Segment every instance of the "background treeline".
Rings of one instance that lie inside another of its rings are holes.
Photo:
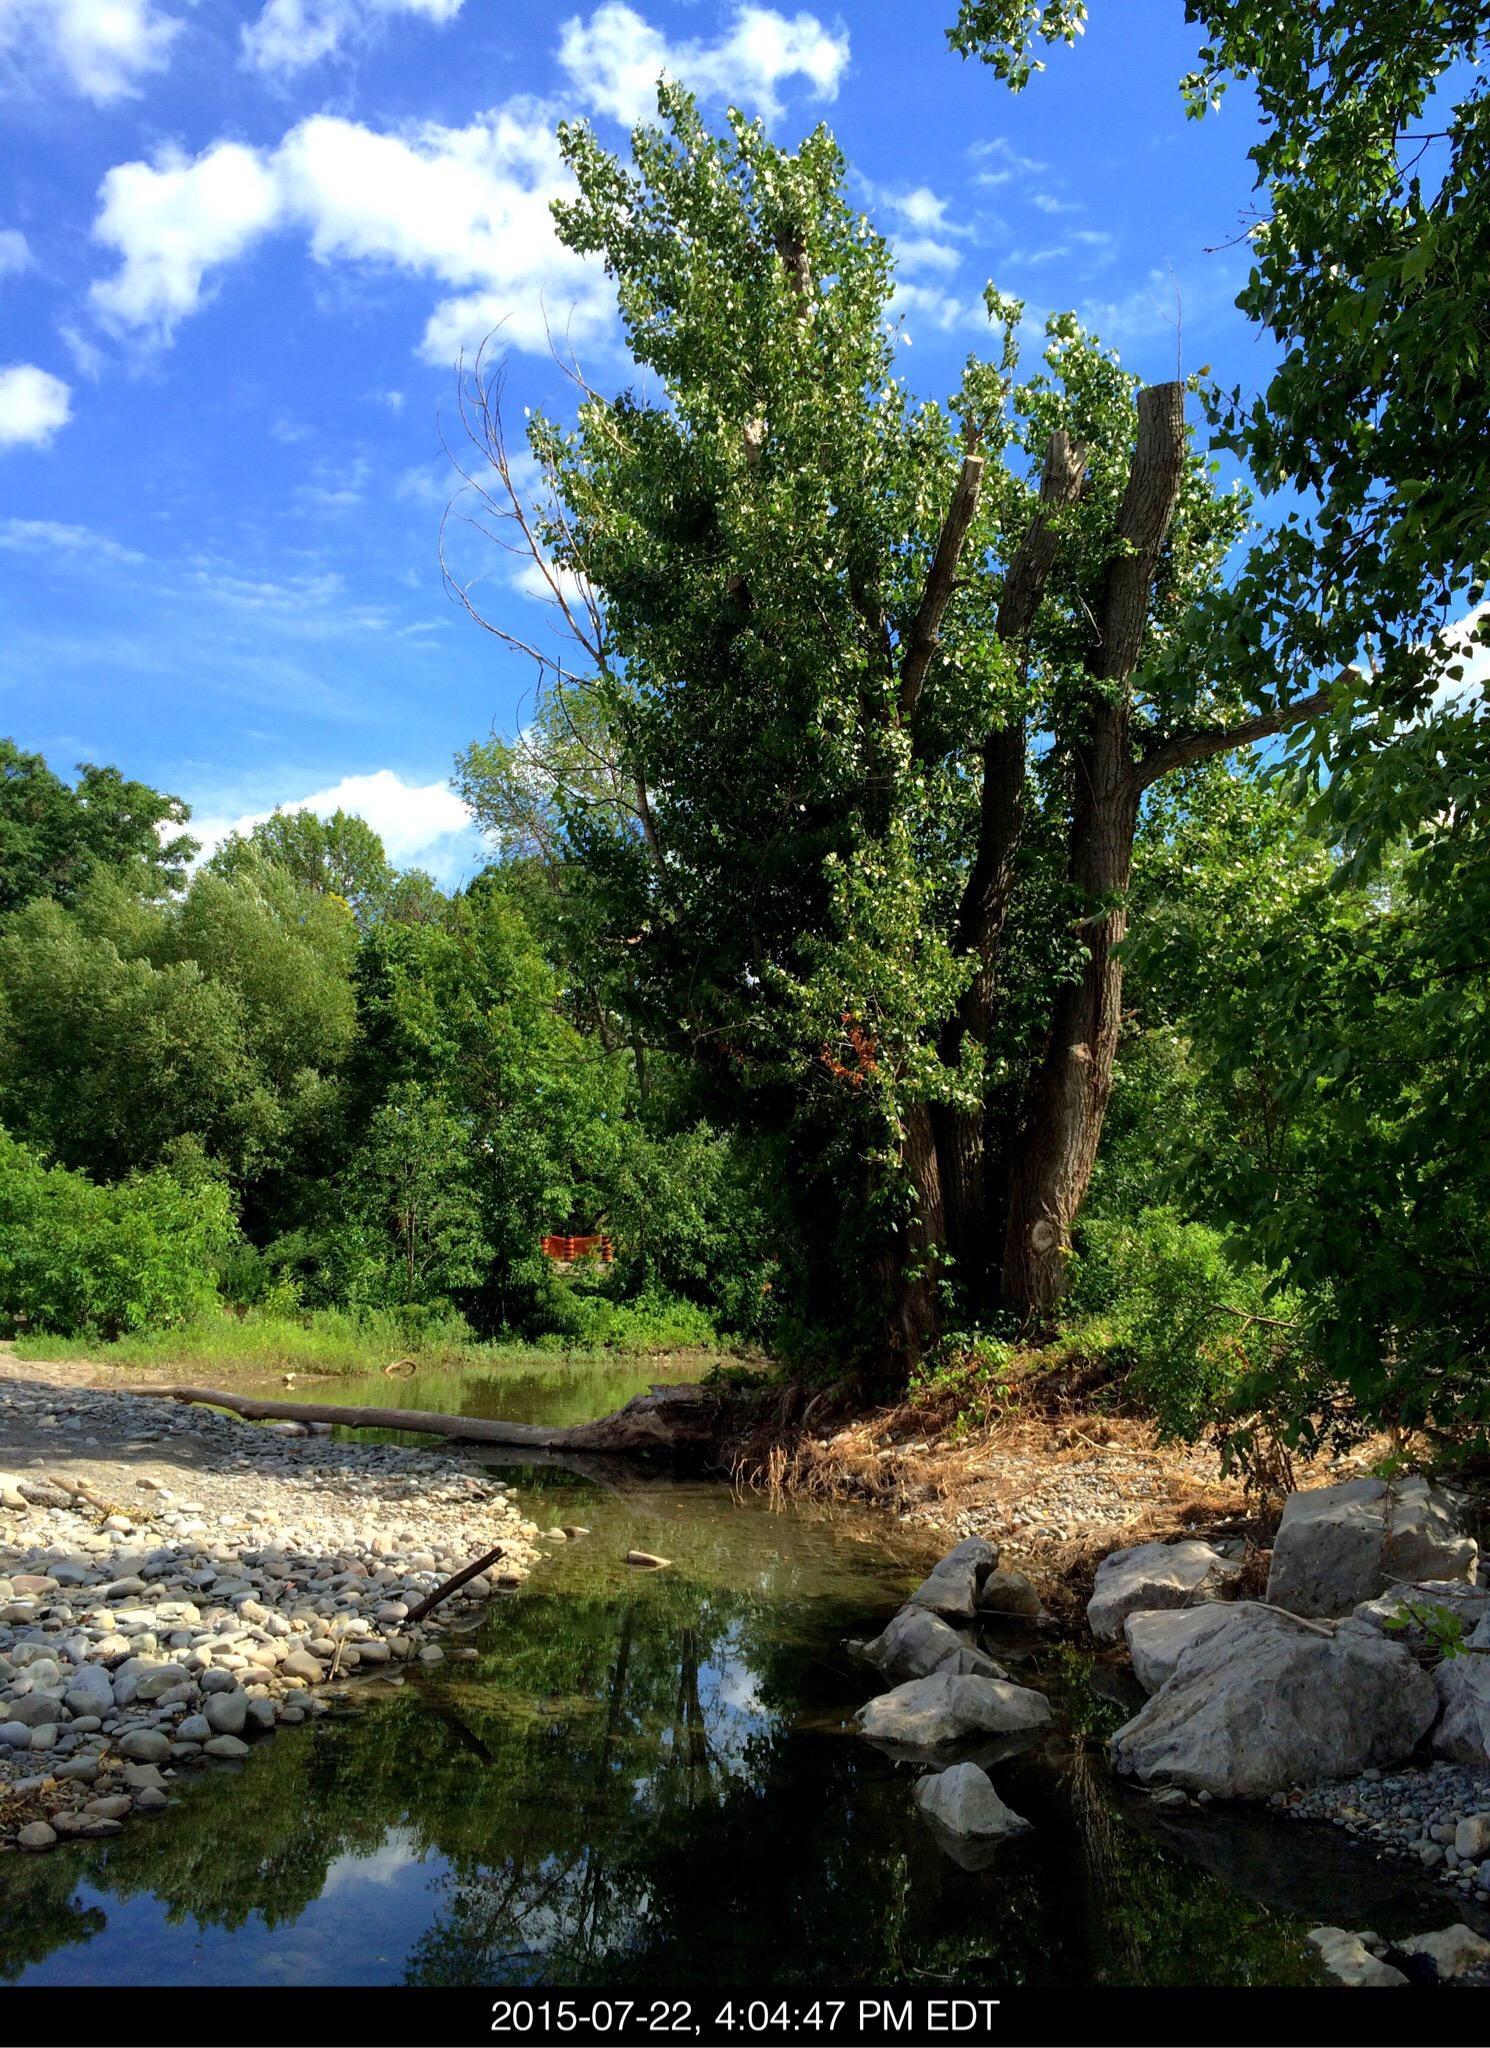
[[[513,1333],[568,1342],[678,1345],[765,1334],[775,1262],[759,1163],[702,1122],[676,1069],[619,1038],[592,988],[574,978],[551,885],[521,856],[447,895],[422,873],[395,873],[376,835],[358,818],[278,814],[189,873],[184,806],[109,771],[85,768],[72,788],[7,741],[0,750],[0,1126],[0,1324],[105,1339],[226,1309],[275,1316],[334,1310],[415,1336]],[[568,1281],[539,1252],[541,1235],[605,1227],[620,1247],[613,1271]]]

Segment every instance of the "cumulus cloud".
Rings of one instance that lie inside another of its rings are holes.
[[[46,446],[71,415],[71,397],[68,384],[54,375],[32,364],[17,363],[0,368],[0,448],[20,446]]]
[[[421,351],[441,364],[497,327],[509,345],[541,352],[548,347],[548,322],[580,342],[609,324],[612,298],[598,269],[560,247],[549,211],[551,198],[570,187],[554,137],[552,111],[527,100],[488,112],[459,130],[427,123],[399,133],[384,133],[339,117],[317,115],[295,126],[273,150],[220,141],[194,160],[174,154],[115,167],[104,179],[95,235],[119,254],[119,269],[93,286],[93,303],[110,324],[163,342],[201,303],[214,274],[274,231],[299,231],[317,261],[392,267],[449,288],[428,318]]]
[[[366,40],[380,21],[395,15],[415,15],[441,26],[457,16],[464,0],[268,0],[258,18],[241,29],[242,60],[248,68],[279,75],[291,74],[340,53],[346,46]]]
[[[911,342],[917,329],[948,333],[964,331],[986,334],[990,325],[987,307],[981,296],[965,297],[935,285],[897,281],[890,305],[891,313],[904,322],[904,339]]]
[[[801,79],[814,98],[833,100],[850,54],[846,30],[829,31],[815,15],[802,11],[790,18],[774,9],[753,5],[738,7],[727,35],[714,42],[696,40],[674,43],[621,0],[607,0],[585,22],[576,16],[564,25],[558,59],[589,106],[630,126],[654,113],[657,81],[664,74],[685,84],[705,98],[728,100],[775,120],[784,111],[777,89],[787,79]]]
[[[279,809],[287,812],[310,811],[326,819],[339,809],[364,819],[380,836],[391,862],[398,867],[421,866],[449,879],[476,853],[471,814],[446,782],[412,783],[390,768],[382,768],[370,773],[346,776],[333,785],[264,809],[232,815],[199,815],[193,819],[192,834],[203,842],[204,859],[232,832],[245,835]]]
[[[112,321],[165,336],[200,303],[206,273],[245,252],[281,216],[282,196],[271,165],[252,147],[224,141],[191,160],[174,150],[164,152],[154,165],[135,161],[111,169],[104,178],[94,236],[118,251],[123,262],[116,276],[93,285],[93,301]]]
[[[17,274],[31,267],[33,259],[25,234],[16,229],[2,229],[0,233],[0,277]]]
[[[96,103],[104,104],[140,94],[142,78],[166,69],[172,44],[182,25],[179,20],[160,11],[152,0],[0,0],[0,81],[43,87],[56,81]]]

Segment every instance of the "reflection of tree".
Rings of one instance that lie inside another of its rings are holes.
[[[874,1608],[863,1581],[819,1555],[799,1523],[724,1509],[677,1522],[679,1566],[643,1580],[581,1545],[504,1607],[484,1636],[480,1663],[446,1663],[348,1719],[308,1724],[256,1749],[241,1772],[213,1772],[158,1821],[93,1848],[6,1862],[0,1955],[11,1970],[98,1929],[72,1898],[84,1872],[107,1894],[158,1893],[170,1918],[235,1929],[256,1913],[271,1927],[292,1922],[321,1894],[336,1859],[374,1854],[395,1834],[427,1865],[432,1918],[408,1951],[407,1976],[416,1983],[686,1984],[917,1982],[987,1985],[1187,1981],[1202,1958],[1212,1981],[1277,1981],[1299,1965],[1289,1923],[1113,1817],[1102,1768],[1087,1761],[1075,1786],[1034,1758],[998,1768],[1000,1790],[1036,1827],[984,1873],[966,1873],[941,1855],[910,1800],[908,1776],[834,1726],[862,1689],[834,1646]]]
[[[65,1856],[28,1859],[25,1883],[12,1887],[8,1881],[19,1859],[7,1858],[0,1896],[0,1979],[11,1979],[59,1949],[86,1942],[103,1929],[106,1915],[97,1906],[82,1906],[74,1896],[79,1872],[75,1864],[69,1867]]]

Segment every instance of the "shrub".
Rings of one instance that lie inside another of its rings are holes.
[[[1130,1220],[1100,1220],[1087,1224],[1069,1304],[1077,1312],[1107,1310],[1132,1361],[1128,1389],[1153,1415],[1163,1437],[1193,1440],[1210,1430],[1230,1456],[1256,1474],[1298,1444],[1317,1435],[1323,1418],[1321,1383],[1308,1347],[1306,1322],[1297,1296],[1269,1288],[1263,1269],[1234,1257],[1223,1235],[1168,1208],[1149,1208]]]
[[[655,1292],[645,1292],[633,1301],[616,1301],[604,1292],[586,1290],[558,1279],[543,1303],[546,1332],[534,1341],[539,1350],[602,1349],[653,1351],[719,1347],[722,1339],[709,1314],[692,1303]]]
[[[7,1331],[28,1330],[111,1338],[149,1325],[167,1327],[202,1313],[218,1300],[217,1270],[235,1240],[236,1228],[227,1188],[209,1179],[188,1187],[161,1169],[108,1186],[96,1185],[79,1172],[44,1164],[31,1150],[0,1129],[0,1323]]]

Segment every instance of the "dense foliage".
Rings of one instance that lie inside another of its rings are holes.
[[[492,871],[452,897],[419,874],[397,874],[361,819],[277,815],[185,877],[149,868],[133,845],[0,918],[0,1110],[5,1256],[0,1268],[0,1319],[11,1328],[111,1335],[198,1318],[212,1303],[265,1315],[345,1312],[427,1331],[460,1314],[480,1333],[551,1334],[575,1343],[714,1343],[720,1330],[757,1337],[769,1322],[773,1246],[744,1163],[682,1104],[660,1114],[662,1074],[643,1109],[636,1056],[595,1023],[522,907],[544,908],[521,864]],[[543,1234],[618,1229],[624,1250],[611,1272],[559,1276],[538,1249]],[[11,809],[30,816],[53,790],[44,762],[17,755]],[[139,815],[161,815],[167,802],[102,770],[88,787],[131,788]]]
[[[1490,1320],[1490,1189],[1485,1120],[1486,911],[1490,906],[1490,718],[1468,662],[1484,670],[1490,554],[1490,325],[1490,99],[1483,64],[1490,13],[1483,0],[1330,0],[1287,11],[1256,0],[1186,0],[1184,13],[1204,37],[1183,87],[1190,113],[1246,118],[1238,84],[1256,96],[1257,210],[1247,229],[1254,263],[1238,302],[1276,346],[1275,368],[1257,393],[1214,397],[1215,431],[1267,495],[1291,494],[1294,508],[1259,538],[1211,616],[1212,646],[1233,671],[1344,669],[1332,719],[1298,755],[1290,835],[1311,834],[1317,851],[1300,866],[1213,846],[1239,884],[1209,924],[1178,932],[1170,967],[1203,1089],[1228,1115],[1206,1125],[1189,1200],[1265,1263],[1310,1360],[1306,1375],[1280,1368],[1272,1394],[1297,1417],[1350,1416],[1451,1430],[1484,1429]],[[965,0],[950,39],[1017,89],[1029,82],[1039,45],[1075,40],[1088,11],[1080,0]]]

